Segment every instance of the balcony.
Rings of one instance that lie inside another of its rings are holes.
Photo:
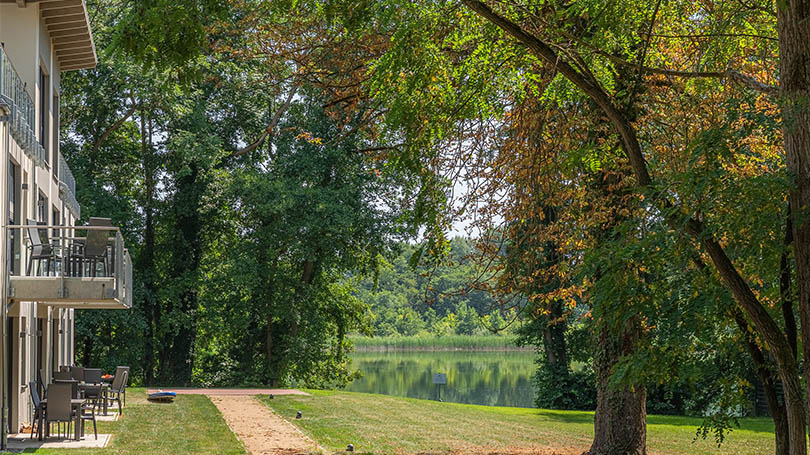
[[[35,105],[23,82],[4,50],[0,46],[0,115],[4,115],[9,124],[11,135],[27,156],[38,166],[44,166],[45,160],[45,151],[36,138],[35,129],[36,110]]]
[[[66,161],[60,151],[59,156],[59,187],[60,197],[65,203],[76,219],[81,218],[81,212],[79,204],[76,198],[76,181]]]
[[[10,277],[9,298],[18,301],[28,301],[44,303],[50,306],[83,309],[129,309],[132,305],[132,262],[118,227],[100,225],[71,227],[38,225],[8,226],[12,242],[22,248],[19,262],[14,264],[14,272]]]

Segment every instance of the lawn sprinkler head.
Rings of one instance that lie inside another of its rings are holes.
[[[354,447],[353,444],[348,444],[347,449],[346,451],[348,452],[352,452],[354,451]]]
[[[297,411],[296,418],[297,419],[301,419],[302,417],[302,413],[301,411]]]

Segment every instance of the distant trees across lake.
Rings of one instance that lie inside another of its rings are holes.
[[[356,296],[370,307],[372,314],[372,332],[374,336],[457,335],[495,335],[513,332],[521,324],[514,309],[505,308],[489,293],[471,288],[471,282],[475,277],[475,269],[470,257],[472,247],[469,238],[457,237],[450,242],[450,251],[448,256],[440,265],[411,267],[410,260],[416,250],[415,246],[407,244],[400,245],[400,252],[391,261],[384,261],[377,278],[371,277],[360,280],[356,288]]]

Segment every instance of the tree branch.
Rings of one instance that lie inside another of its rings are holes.
[[[600,86],[590,80],[564,60],[559,58],[558,54],[547,44],[536,37],[526,32],[518,25],[502,17],[491,9],[488,5],[479,0],[462,0],[463,3],[483,18],[491,22],[529,48],[534,55],[550,64],[555,65],[557,71],[579,88],[595,102],[605,113],[619,134],[639,185],[648,186],[651,181],[636,133],[623,113],[615,106],[610,98]]]
[[[798,366],[785,335],[736,268],[722,246],[711,233],[707,233],[702,222],[689,216],[683,216],[670,200],[662,198],[658,202],[667,222],[673,230],[685,233],[701,244],[710,257],[718,273],[741,307],[745,310],[773,353],[780,367],[788,377],[798,377]],[[538,58],[556,66],[559,72],[592,99],[597,106],[601,109],[620,136],[622,148],[630,163],[639,186],[650,188],[652,183],[635,129],[629,121],[615,105],[602,87],[590,82],[564,60],[560,58],[548,44],[523,30],[519,25],[501,16],[481,0],[460,0],[480,16],[500,28],[523,44]],[[786,392],[794,396],[796,392],[795,384],[786,384]]]
[[[298,79],[291,88],[283,104],[277,109],[268,125],[257,140],[243,148],[235,151],[231,155],[231,157],[238,157],[252,152],[262,145],[270,136],[274,135],[279,122],[284,113],[288,110],[293,100],[296,93],[302,82],[302,79]]]
[[[102,134],[94,143],[92,149],[93,153],[97,152],[101,146],[111,134],[126,122],[137,110],[139,106],[137,104],[133,103],[132,107],[120,118],[107,129]]]
[[[714,78],[727,79],[745,86],[753,90],[775,97],[779,95],[779,87],[763,83],[750,76],[731,69],[723,71],[683,71],[649,67],[634,64],[622,58],[604,51],[581,40],[572,36],[568,36],[571,38],[614,63],[632,68],[636,68],[641,71],[648,74],[656,74],[682,78]]]

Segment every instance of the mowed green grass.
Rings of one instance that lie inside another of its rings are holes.
[[[329,451],[343,451],[350,442],[359,453],[390,454],[444,453],[450,452],[471,454],[547,452],[550,447],[564,453],[580,453],[589,447],[593,431],[593,413],[468,405],[368,394],[345,392],[309,391],[313,395],[308,397],[293,396],[261,397],[262,401],[278,414],[292,422]],[[713,440],[694,439],[700,419],[684,417],[648,416],[648,451],[652,454],[668,455],[681,454],[760,454],[774,453],[771,419],[757,418],[741,419],[741,428],[733,431],[719,449]],[[303,419],[294,419],[297,410],[303,411]]]
[[[109,447],[102,449],[47,449],[29,450],[25,453],[50,454],[93,455],[179,454],[242,455],[246,453],[242,445],[231,431],[215,406],[206,396],[196,395],[179,395],[174,403],[168,404],[149,403],[146,399],[146,391],[142,389],[129,389],[127,395],[127,405],[121,418],[116,422],[98,422],[100,433],[112,433],[114,437]],[[85,428],[91,433],[87,437],[92,438],[92,424]]]

